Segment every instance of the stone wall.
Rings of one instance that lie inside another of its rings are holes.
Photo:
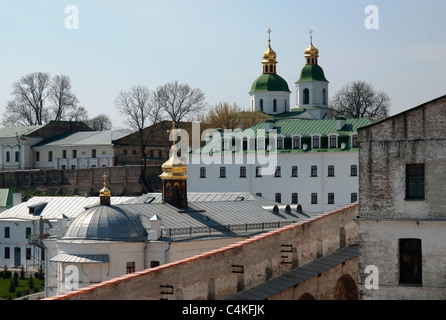
[[[140,180],[142,166],[123,166],[121,167],[93,168],[89,169],[63,170],[19,170],[21,171],[0,172],[0,188],[11,188],[22,191],[31,191],[39,193],[47,193],[57,195],[97,195],[99,190],[103,188],[104,178],[104,172],[107,176],[107,185],[114,196],[135,195],[140,195],[141,193],[157,191],[161,190],[161,181],[158,176],[162,173],[161,166],[148,166],[146,170],[146,178],[149,183],[151,190],[145,190]]]
[[[68,299],[80,300],[102,299],[106,300],[117,299],[156,299],[190,300],[223,299],[243,290],[255,286],[314,260],[337,251],[344,246],[357,244],[357,226],[354,220],[358,211],[358,205],[354,204],[337,210],[321,214],[295,224],[253,237],[219,249],[157,267],[126,275],[97,284],[47,299],[51,300]],[[328,271],[327,275],[323,279],[315,279],[321,283],[310,291],[312,296],[330,299],[334,295],[322,293],[325,291],[333,292],[332,284],[338,282],[339,277],[346,276],[357,282],[357,269],[354,258],[350,266],[341,266],[332,272]],[[286,254],[282,251],[285,244],[290,252]],[[290,292],[281,297],[290,297]],[[305,291],[311,290],[305,287]]]

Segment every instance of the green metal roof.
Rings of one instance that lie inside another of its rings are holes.
[[[318,65],[305,65],[302,70],[301,72],[301,76],[298,82],[302,82],[321,81],[328,82],[328,81],[325,77],[323,69]]]
[[[13,205],[13,191],[9,189],[0,189],[0,208],[11,208]]]
[[[261,92],[272,91],[278,91],[291,92],[286,81],[283,78],[276,74],[262,74],[259,78],[255,80],[251,88],[251,92],[256,92],[263,91]]]
[[[345,125],[341,130],[337,131],[337,120],[333,119],[327,120],[315,120],[293,119],[284,119],[282,120],[276,119],[275,126],[278,135],[284,136],[289,142],[285,141],[285,149],[277,152],[286,153],[319,152],[342,152],[356,150],[358,148],[350,148],[350,144],[348,144],[346,149],[342,150],[341,148],[323,148],[321,142],[321,148],[315,149],[311,149],[311,147],[306,151],[299,149],[293,149],[290,144],[291,137],[298,135],[302,137],[302,139],[310,139],[311,136],[315,135],[319,135],[326,139],[331,134],[338,134],[339,137],[347,139],[352,133],[356,133],[359,128],[369,125],[374,122],[368,118],[363,118],[359,119],[347,119]],[[245,137],[249,138],[254,136],[257,134],[257,130],[265,130],[265,121],[249,128],[253,130],[241,131],[238,133],[234,132],[234,137]],[[208,153],[215,144],[212,142],[201,149],[201,152]],[[200,152],[200,150],[196,150],[195,152]]]

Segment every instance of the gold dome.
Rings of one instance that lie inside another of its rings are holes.
[[[277,63],[276,59],[277,55],[273,49],[271,47],[269,43],[267,50],[263,53],[263,63]]]
[[[177,146],[173,144],[170,151],[171,157],[167,161],[163,163],[162,168],[163,173],[160,176],[160,178],[165,180],[180,179],[188,179],[187,172],[187,163],[178,156],[177,151],[178,153]]]
[[[319,53],[319,50],[315,47],[314,47],[312,43],[311,43],[309,47],[305,50],[305,57],[318,57]]]

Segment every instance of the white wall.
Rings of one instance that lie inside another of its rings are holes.
[[[281,193],[282,203],[291,205],[292,193],[298,193],[298,203],[302,205],[304,210],[312,212],[330,210],[351,203],[351,193],[358,193],[358,176],[350,176],[351,165],[358,165],[358,152],[312,152],[308,153],[290,153],[278,154],[277,165],[281,167],[281,178],[270,175],[264,175],[260,177],[256,177],[255,169],[258,164],[226,164],[228,163],[206,165],[202,164],[188,164],[188,192],[248,192],[254,194],[261,193],[264,198],[275,200],[275,193]],[[310,177],[312,165],[318,166],[318,177]],[[240,178],[240,169],[243,165],[247,167],[247,178]],[[318,205],[311,204],[311,193],[318,193]],[[328,204],[328,193],[335,193],[335,205]],[[328,177],[328,165],[333,165],[335,169],[335,177]],[[226,167],[226,178],[220,178],[220,170],[222,166]],[[292,166],[298,166],[298,177],[292,177]],[[206,178],[200,178],[200,167],[206,167]]]

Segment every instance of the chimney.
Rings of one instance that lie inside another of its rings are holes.
[[[148,221],[150,221],[150,225],[149,240],[155,241],[159,239],[161,236],[161,229],[162,221],[156,214]]]

